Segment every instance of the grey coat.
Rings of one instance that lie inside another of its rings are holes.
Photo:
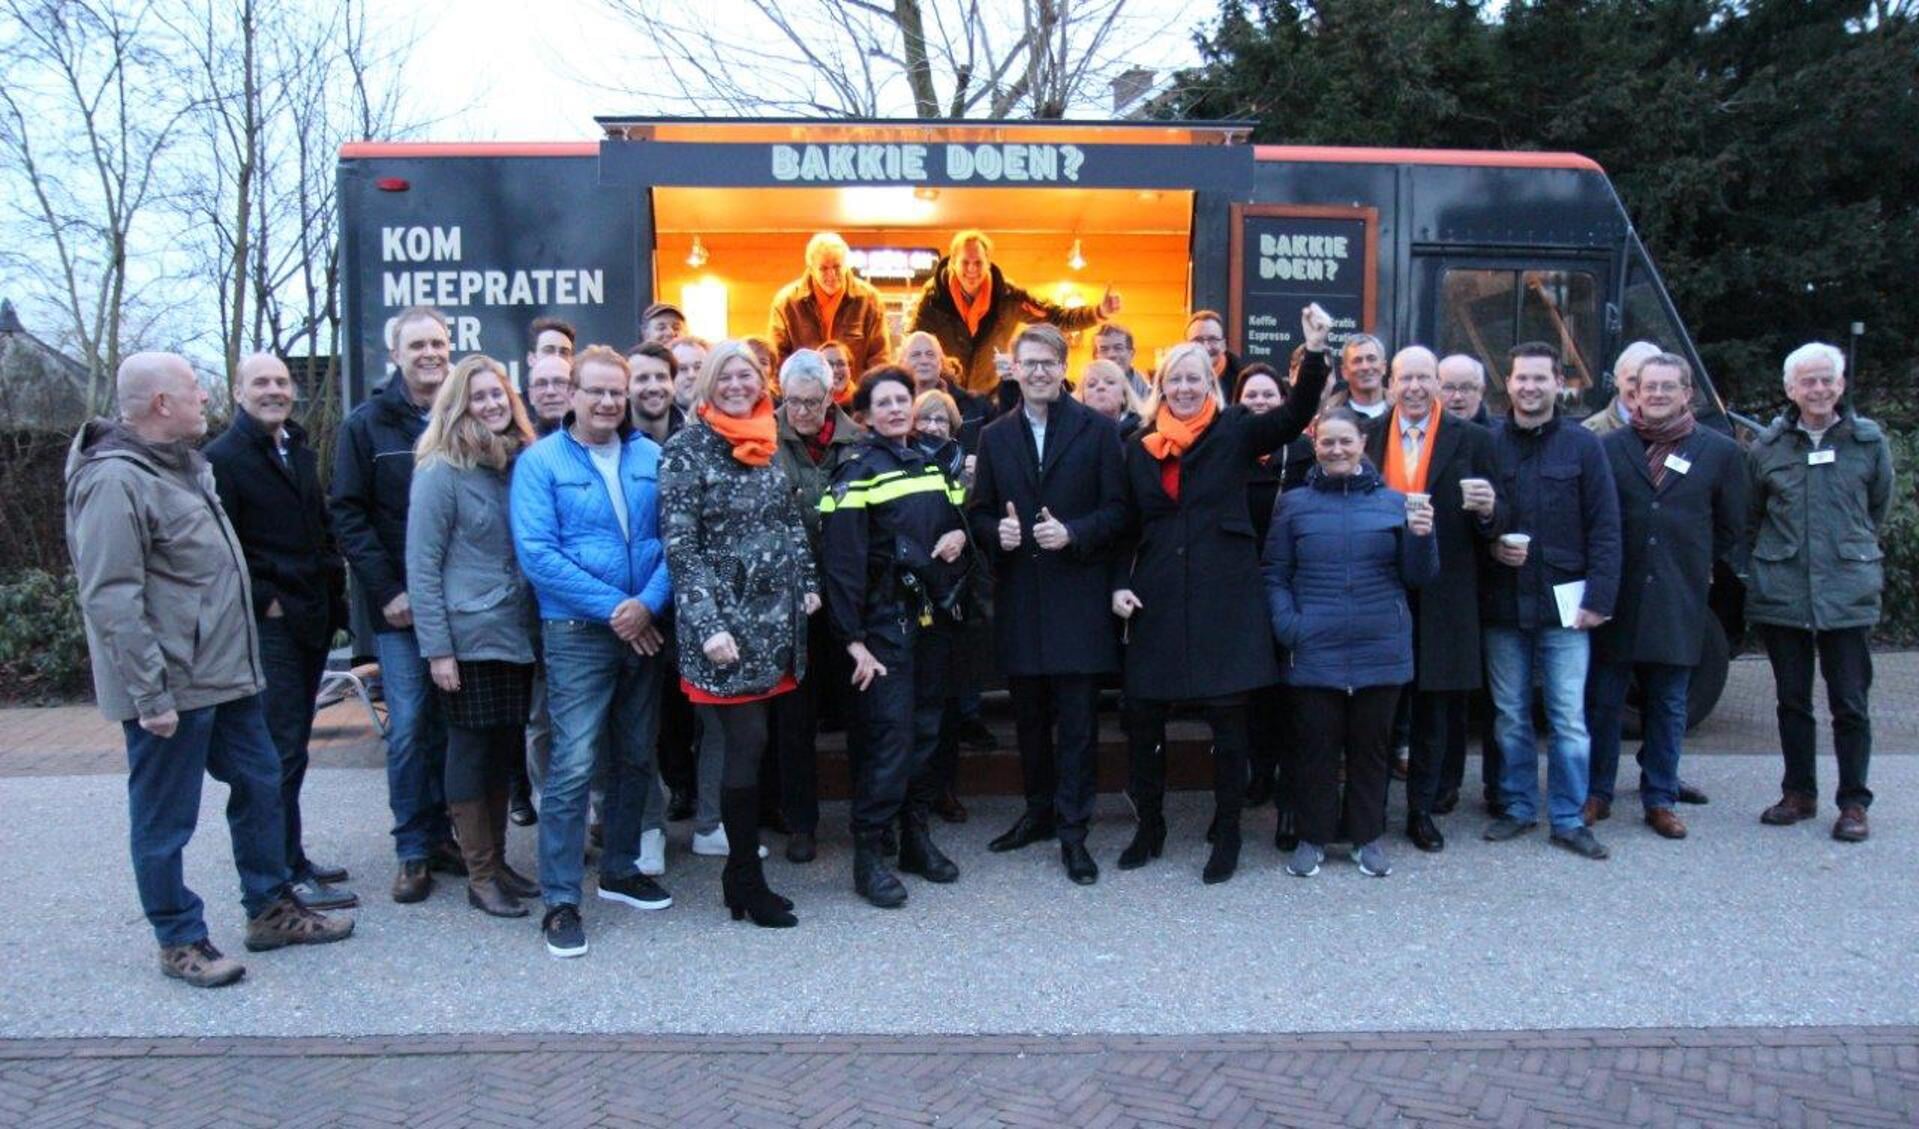
[[[460,469],[437,457],[416,468],[412,477],[406,540],[406,572],[415,632],[422,657],[452,657],[466,661],[534,662],[532,628],[535,618],[533,595],[517,564],[509,520],[509,473],[482,467]]]
[[[769,692],[787,675],[805,678],[808,633],[803,596],[820,592],[817,567],[789,478],[776,464],[749,466],[734,458],[730,443],[702,424],[691,424],[667,441],[660,464],[661,528],[675,601],[677,649],[682,678],[699,690],[722,698]],[[717,667],[704,655],[703,642],[721,631],[731,633],[741,654],[738,663]]]
[[[124,424],[94,419],[77,433],[66,464],[66,538],[74,563],[98,706],[108,720],[127,721],[219,705],[260,691],[264,683],[248,573],[241,546],[218,500],[214,478],[207,460],[183,443],[159,445],[145,442]]]
[[[1810,436],[1799,428],[1797,408],[1790,408],[1753,442],[1747,453],[1749,492],[1746,525],[1751,548],[1746,605],[1748,621],[1819,631],[1877,625],[1884,582],[1879,534],[1888,514],[1893,490],[1893,462],[1888,442],[1876,422],[1846,410],[1825,435],[1819,449],[1833,451],[1833,461],[1815,466],[1808,461],[1815,449]]]

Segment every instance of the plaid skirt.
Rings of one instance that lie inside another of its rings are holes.
[[[444,709],[447,723],[461,728],[478,729],[525,725],[528,719],[533,665],[493,660],[470,661],[458,661],[461,688],[452,694],[436,688]]]

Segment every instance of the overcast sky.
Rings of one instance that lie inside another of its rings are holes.
[[[414,21],[420,33],[404,86],[414,115],[432,123],[421,135],[429,140],[589,140],[597,137],[594,115],[661,111],[594,83],[643,87],[648,80],[637,50],[639,31],[609,13],[604,0],[543,0],[531,6],[523,0],[417,0],[407,14],[385,16],[396,21]],[[1130,0],[1126,14],[1135,29],[1169,29],[1155,40],[1140,64],[1164,71],[1197,63],[1190,36],[1196,23],[1214,20],[1217,6],[1210,0]],[[750,26],[739,0],[692,0],[720,26]]]

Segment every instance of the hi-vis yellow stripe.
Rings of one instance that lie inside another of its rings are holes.
[[[935,469],[908,478],[905,471],[886,472],[869,479],[849,484],[843,497],[837,498],[830,492],[822,497],[819,507],[821,514],[828,514],[840,509],[866,508],[885,504],[908,496],[925,493],[944,493],[954,506],[963,504],[965,496],[963,488],[948,484],[944,476]]]

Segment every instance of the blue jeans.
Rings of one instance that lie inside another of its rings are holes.
[[[434,845],[451,839],[443,792],[446,737],[444,718],[413,631],[382,632],[375,635],[383,695],[388,708],[387,763],[389,802],[394,821],[393,833],[397,857],[403,861],[425,861]]]
[[[1595,662],[1587,688],[1587,713],[1591,736],[1590,796],[1612,802],[1620,752],[1621,713],[1632,676],[1637,673],[1643,701],[1641,707],[1643,740],[1637,758],[1641,768],[1640,791],[1644,809],[1672,808],[1677,802],[1678,768],[1686,724],[1691,667],[1666,664]]]
[[[1487,626],[1484,635],[1491,694],[1496,712],[1495,735],[1502,757],[1501,796],[1509,818],[1525,824],[1536,820],[1539,796],[1537,743],[1531,707],[1534,673],[1539,675],[1551,735],[1548,745],[1548,815],[1554,831],[1568,831],[1581,826],[1580,811],[1588,795],[1590,743],[1584,715],[1584,697],[1589,661],[1589,636],[1586,632],[1556,627],[1530,630]]]
[[[660,784],[655,761],[660,699],[666,663],[658,657],[642,657],[601,622],[547,620],[542,626],[552,738],[539,821],[539,875],[545,905],[581,904],[589,793],[602,734],[610,727],[612,742],[603,820],[604,842],[600,870],[604,877],[623,878],[636,872],[640,838],[649,809],[662,814],[665,800],[649,803]]]
[[[189,944],[207,938],[202,900],[184,884],[183,851],[197,826],[204,774],[231,787],[226,811],[246,916],[255,917],[281,897],[289,882],[280,801],[281,768],[257,694],[214,706],[181,712],[175,734],[163,739],[141,728],[136,721],[122,722],[129,762],[128,793],[131,857],[141,905],[161,945]]]

